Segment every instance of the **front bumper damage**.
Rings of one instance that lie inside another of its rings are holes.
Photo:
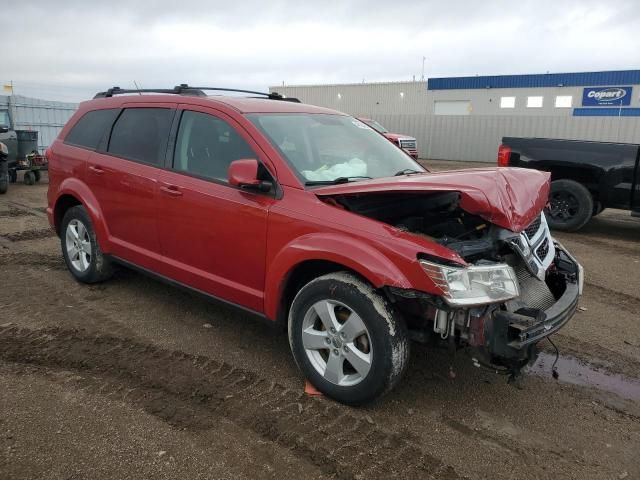
[[[515,372],[528,363],[534,361],[537,356],[536,344],[559,330],[571,319],[577,309],[579,298],[582,293],[584,278],[583,268],[560,243],[554,241],[556,250],[555,258],[547,274],[547,282],[556,295],[556,302],[544,311],[524,306],[514,311],[503,309],[496,309],[483,319],[483,341],[474,342],[479,358],[474,357],[478,363],[487,364],[492,367],[507,368]]]

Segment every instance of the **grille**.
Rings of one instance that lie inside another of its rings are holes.
[[[531,275],[524,265],[521,262],[515,269],[520,289],[520,295],[519,299],[531,308],[536,308],[543,311],[551,307],[556,301],[552,293],[546,283]]]
[[[542,260],[545,259],[549,251],[549,243],[548,238],[545,238],[541,244],[538,247],[536,251],[538,258]]]
[[[541,224],[541,216],[538,216],[525,230],[525,232],[528,238],[533,238],[540,228]]]
[[[400,140],[400,146],[403,148],[411,149],[415,149],[416,147],[416,141],[414,140]]]

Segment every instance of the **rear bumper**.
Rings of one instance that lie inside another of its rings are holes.
[[[485,324],[485,335],[488,340],[488,352],[491,358],[490,363],[506,366],[525,363],[535,355],[534,348],[539,341],[553,334],[563,327],[573,316],[577,308],[582,289],[584,278],[583,270],[579,263],[566,251],[562,245],[556,242],[557,252],[550,275],[553,275],[556,288],[563,289],[562,293],[554,304],[545,311],[527,308],[512,312],[501,310],[495,310],[491,320]]]

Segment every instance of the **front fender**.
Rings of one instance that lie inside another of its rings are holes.
[[[279,304],[289,275],[297,266],[306,261],[313,260],[321,260],[328,261],[342,265],[356,272],[377,288],[387,285],[402,288],[410,288],[410,282],[395,264],[381,252],[369,244],[347,235],[332,233],[313,233],[296,238],[279,250],[268,266],[265,285],[265,313],[268,318],[276,319]]]
[[[65,195],[70,195],[77,199],[84,207],[87,211],[91,219],[98,242],[103,253],[109,253],[111,249],[109,240],[110,236],[104,217],[103,213],[95,196],[86,184],[77,178],[71,177],[66,179],[61,183],[56,196],[56,200],[53,213],[53,219],[58,218],[57,211],[59,207],[60,199]],[[56,224],[55,227],[58,232],[60,226]]]

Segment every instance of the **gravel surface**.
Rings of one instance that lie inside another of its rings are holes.
[[[560,382],[551,379],[549,362],[538,364],[521,389],[506,384],[505,378],[473,367],[464,352],[454,358],[455,379],[448,378],[449,359],[445,353],[415,345],[407,375],[396,390],[372,406],[356,409],[303,395],[303,381],[292,360],[285,336],[239,312],[212,304],[128,270],[120,270],[110,282],[92,286],[78,285],[63,266],[59,243],[46,224],[46,175],[40,185],[12,184],[0,200],[0,479],[215,478],[352,478],[525,479],[546,478],[607,479],[640,478],[640,400],[636,396],[640,382],[640,221],[621,211],[605,210],[580,233],[556,235],[586,267],[586,285],[578,314],[554,339],[563,355]],[[463,162],[425,161],[432,170],[467,167]]]

